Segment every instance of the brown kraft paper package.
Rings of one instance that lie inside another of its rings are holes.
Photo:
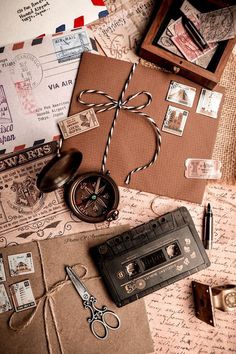
[[[149,91],[152,96],[152,103],[147,107],[143,111],[153,118],[161,130],[166,112],[169,105],[189,111],[187,120],[182,137],[161,131],[162,136],[161,152],[154,164],[145,170],[133,174],[129,186],[131,188],[193,202],[201,203],[206,183],[206,180],[188,179],[184,176],[186,158],[196,158],[207,159],[211,158],[216,135],[221,108],[218,113],[218,118],[214,119],[195,112],[202,87],[182,77],[169,73],[150,69],[139,64],[129,84],[125,95],[125,99],[129,96],[141,91]],[[132,169],[147,163],[151,160],[155,149],[155,136],[152,128],[143,117],[121,108],[116,124],[110,146],[106,169],[110,170],[111,176],[119,186],[125,186],[124,181],[127,175]],[[83,53],[72,97],[69,116],[87,109],[85,105],[78,103],[77,98],[80,92],[87,89],[100,90],[118,100],[133,65],[130,63],[88,53]],[[63,141],[63,151],[75,147],[83,153],[83,160],[79,170],[79,174],[92,171],[100,171],[105,146],[114,115],[115,109],[97,114],[100,127],[70,138]],[[188,107],[171,102],[165,100],[171,80],[196,88],[196,94],[193,107]],[[91,103],[100,103],[109,102],[103,95],[87,94],[81,100]],[[127,104],[138,105],[143,104],[146,98],[139,96]],[[216,91],[222,92],[222,88],[216,88]]]
[[[103,230],[87,232],[53,239],[40,241],[4,248],[0,252],[3,256],[7,279],[4,283],[10,298],[9,285],[29,278],[34,296],[39,302],[35,316],[26,328],[22,328],[33,311],[33,308],[15,313],[12,319],[13,327],[21,327],[21,331],[15,331],[9,328],[9,319],[14,310],[0,314],[1,320],[0,330],[1,344],[0,353],[27,354],[34,352],[38,354],[45,354],[49,352],[46,336],[46,327],[48,331],[48,337],[51,353],[58,353],[62,351],[66,354],[115,353],[147,353],[153,350],[144,301],[140,300],[123,308],[117,308],[110,298],[97,271],[89,254],[89,248],[103,242],[107,239],[128,229],[127,225],[125,226]],[[107,340],[98,340],[92,334],[87,320],[90,316],[90,310],[84,308],[80,297],[69,279],[61,286],[54,286],[66,279],[65,266],[76,266],[75,271],[81,276],[85,275],[83,266],[87,268],[87,274],[83,281],[89,292],[97,298],[97,307],[106,306],[117,314],[121,321],[121,326],[117,331],[109,331]],[[10,277],[7,256],[32,251],[35,273]],[[61,351],[58,343],[57,331],[61,342]],[[48,289],[48,296],[45,296],[46,288]],[[44,314],[44,307],[47,312]],[[51,311],[53,309],[53,317]],[[45,281],[43,279],[43,272]]]

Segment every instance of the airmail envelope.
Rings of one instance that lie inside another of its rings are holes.
[[[59,119],[67,116],[70,101],[81,54],[84,51],[96,52],[96,47],[95,42],[90,31],[84,27],[55,35],[51,35],[2,48],[2,53],[0,53],[0,152],[6,153],[33,146],[33,145],[57,139],[60,133],[56,123]]]
[[[48,34],[65,31],[88,24],[98,19],[107,15],[108,13],[103,0],[20,0],[11,0],[9,1],[0,1],[0,12],[1,16],[0,27],[0,46],[26,40],[37,37],[43,34]]]

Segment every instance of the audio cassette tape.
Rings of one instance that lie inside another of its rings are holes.
[[[166,286],[203,269],[209,266],[210,262],[197,232],[190,214],[185,207],[181,207],[173,211],[112,238],[101,244],[91,249],[93,258],[105,282],[107,288],[113,300],[118,307],[123,306],[161,288]]]

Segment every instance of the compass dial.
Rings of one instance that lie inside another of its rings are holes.
[[[101,222],[108,218],[108,213],[112,218],[111,211],[115,211],[118,205],[119,201],[119,193],[118,188],[115,182],[108,176],[100,173],[92,172],[81,176],[73,182],[70,188],[68,195],[68,201],[72,210],[76,216],[78,216],[81,220],[92,223]]]

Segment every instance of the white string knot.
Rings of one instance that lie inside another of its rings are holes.
[[[153,118],[152,118],[147,114],[141,111],[143,109],[149,105],[152,101],[152,96],[150,92],[144,91],[140,91],[134,94],[129,96],[125,101],[124,99],[125,93],[127,89],[134,72],[137,64],[133,64],[132,68],[126,81],[123,89],[118,100],[115,99],[111,96],[104,92],[100,90],[89,89],[87,90],[82,90],[79,94],[77,98],[78,102],[88,107],[92,107],[97,108],[95,113],[101,113],[106,111],[115,110],[115,112],[111,127],[109,133],[105,149],[103,156],[101,168],[102,173],[105,173],[105,167],[107,159],[112,136],[114,131],[116,121],[118,117],[120,110],[126,110],[130,112],[138,115],[144,117],[147,121],[151,125],[155,132],[155,140],[156,146],[155,151],[151,160],[146,164],[133,169],[134,170],[130,171],[125,180],[125,184],[129,184],[133,173],[146,169],[152,165],[156,160],[160,152],[161,142],[161,134],[159,129]],[[95,95],[104,96],[108,101],[101,103],[93,103],[82,100],[82,95],[90,94]],[[128,103],[139,96],[143,96],[146,97],[146,101],[140,105],[128,105]]]

